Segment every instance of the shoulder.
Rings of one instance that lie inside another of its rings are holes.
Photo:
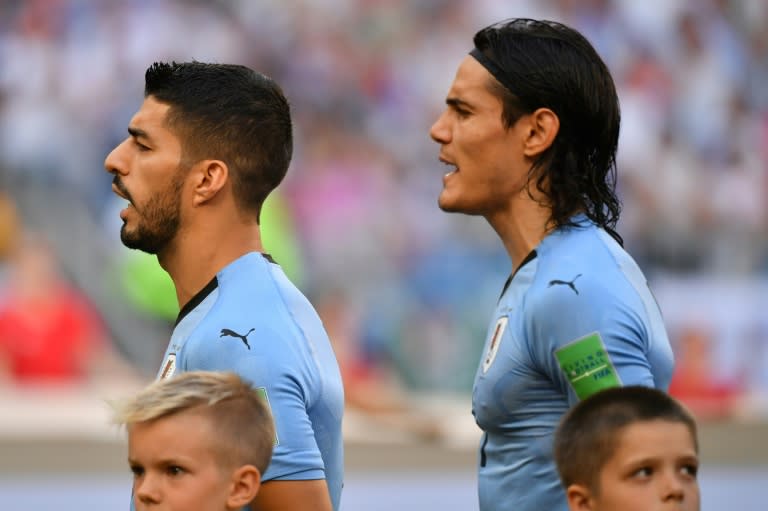
[[[545,244],[540,251],[536,275],[526,296],[525,307],[529,321],[536,326],[556,323],[583,327],[576,330],[604,324],[608,321],[636,314],[644,309],[636,288],[628,278],[625,262],[621,259],[625,253],[617,243],[615,248],[603,236],[604,232],[596,228],[568,230],[565,234]],[[626,255],[628,262],[635,263]]]
[[[293,283],[287,277],[280,266],[267,255],[261,253],[253,252],[243,256],[220,271],[217,276],[222,300],[229,302],[243,301],[248,303],[251,308],[258,308],[262,310],[273,310],[286,307],[294,295],[303,296]]]
[[[261,253],[250,253],[235,261],[217,274],[218,286],[218,297],[206,317],[207,321],[233,317],[241,319],[256,320],[263,324],[285,321],[286,317],[286,295],[291,292],[291,286],[278,266],[268,260]]]

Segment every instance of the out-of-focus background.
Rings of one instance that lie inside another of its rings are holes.
[[[119,208],[102,159],[126,134],[127,123],[142,101],[144,70],[155,60],[242,62],[281,82],[294,110],[296,150],[288,177],[268,203],[263,226],[266,247],[316,305],[334,341],[348,390],[346,509],[475,509],[474,449],[479,435],[470,415],[471,385],[491,310],[511,267],[502,246],[484,220],[441,213],[435,204],[444,171],[427,131],[439,112],[458,63],[471,48],[471,36],[484,25],[510,17],[550,18],[572,24],[592,41],[613,72],[623,109],[618,182],[625,209],[618,229],[645,272],[662,307],[678,361],[671,392],[689,405],[702,423],[704,511],[727,506],[763,510],[757,490],[768,481],[768,99],[768,1],[755,0],[1,0],[0,5],[0,509],[105,509],[127,504],[130,483],[122,432],[109,425],[108,401],[126,395],[154,377],[177,310],[173,288],[153,257],[124,249],[119,240]]]

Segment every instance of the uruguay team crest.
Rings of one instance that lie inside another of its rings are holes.
[[[508,316],[503,316],[497,320],[496,325],[495,325],[486,356],[483,362],[482,369],[484,374],[488,371],[494,360],[498,351],[503,335],[505,329],[508,323]]]
[[[175,373],[176,365],[176,353],[170,353],[164,363],[162,370],[160,374],[160,379],[166,379],[171,377]]]

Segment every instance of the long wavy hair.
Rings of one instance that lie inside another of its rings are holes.
[[[572,218],[575,213],[582,212],[593,222],[606,230],[621,244],[623,240],[615,229],[622,207],[616,193],[616,159],[620,121],[619,102],[614,83],[608,68],[587,39],[574,29],[557,22],[526,19],[512,19],[493,24],[476,33],[473,40],[477,50],[503,73],[503,82],[492,80],[491,90],[501,99],[503,106],[502,120],[508,129],[519,117],[543,107],[551,109],[560,119],[560,129],[550,148],[534,161],[529,174],[529,180],[535,180],[537,189],[543,193],[551,212],[550,223],[557,227],[574,225]]]

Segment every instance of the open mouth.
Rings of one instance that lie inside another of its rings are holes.
[[[446,159],[440,156],[439,160],[445,165],[449,167],[449,171],[445,174],[447,176],[454,173],[458,172],[459,169],[458,169],[457,165]]]
[[[113,180],[112,187],[112,191],[119,197],[125,200],[132,204],[132,201],[129,193],[121,181],[119,181],[117,175]]]
[[[120,181],[115,178],[112,185],[112,191],[120,198],[125,200],[125,206],[120,212],[120,218],[124,220],[126,218],[128,211],[132,206],[132,202],[130,198],[130,195]]]
[[[450,161],[442,157],[439,157],[440,161],[449,168],[447,172],[444,174],[443,178],[446,179],[450,176],[459,172],[459,169],[457,165]]]

